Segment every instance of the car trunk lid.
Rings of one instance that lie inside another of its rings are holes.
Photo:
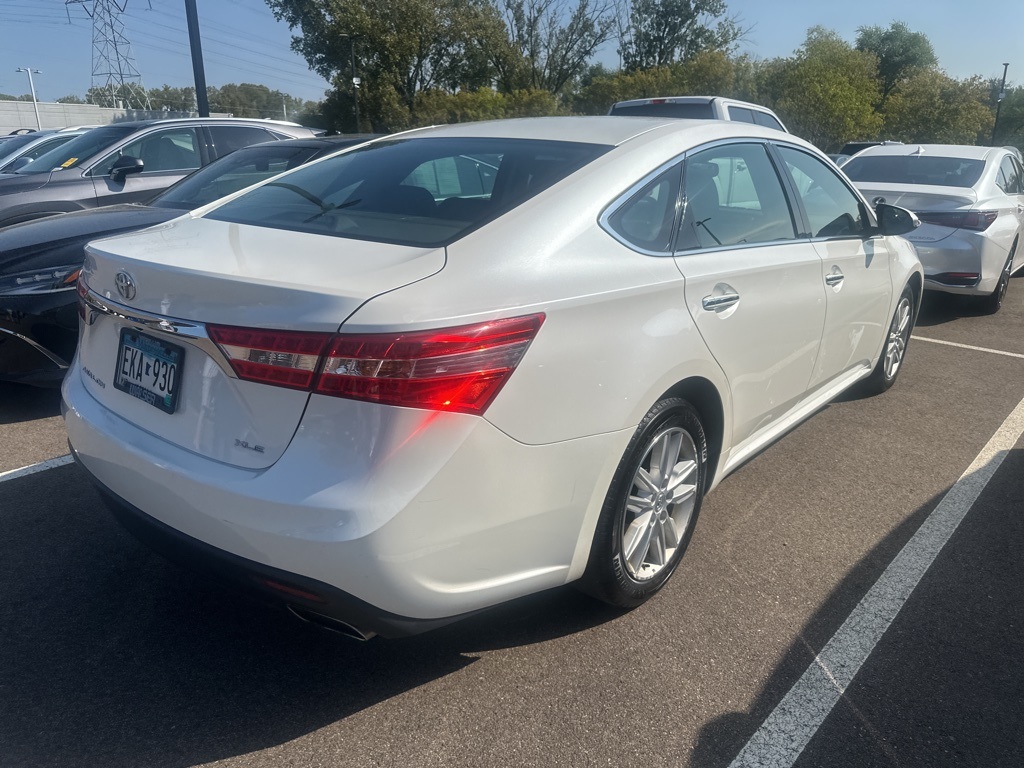
[[[978,194],[972,188],[911,185],[912,184],[875,184],[865,182],[855,184],[867,200],[872,203],[877,197],[882,197],[886,203],[908,209],[918,214],[930,212],[949,212],[970,209],[978,200]],[[955,232],[955,228],[923,222],[921,226],[905,235],[906,239],[918,243],[933,243],[943,239]]]
[[[88,391],[117,415],[181,447],[232,465],[254,468],[269,466],[281,455],[297,428],[309,396],[306,389],[293,389],[235,378],[226,357],[206,332],[206,324],[332,334],[353,311],[374,296],[436,274],[444,265],[444,250],[359,241],[187,217],[134,235],[101,240],[90,244],[83,276],[92,303],[102,309],[88,311],[80,345],[78,370]]]

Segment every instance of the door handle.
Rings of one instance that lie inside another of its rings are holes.
[[[833,273],[826,275],[825,280],[826,284],[832,287],[840,284],[844,281],[845,277],[842,273]]]
[[[712,295],[706,296],[702,299],[702,308],[709,311],[715,311],[729,307],[737,303],[740,299],[739,294],[733,293],[728,293],[716,296]]]

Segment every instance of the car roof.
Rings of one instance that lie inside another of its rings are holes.
[[[664,102],[688,104],[709,104],[716,100],[728,104],[749,107],[763,111],[770,111],[768,107],[762,105],[721,96],[711,96],[694,95],[690,96],[667,96],[642,98],[616,102],[613,107],[619,106],[640,105],[656,102]]]
[[[782,135],[779,131],[750,124],[719,120],[681,120],[674,118],[606,116],[573,116],[569,117],[538,117],[464,123],[413,130],[393,136],[403,138],[420,136],[439,137],[465,137],[526,139],[586,143],[616,146],[649,132],[690,132],[711,134],[709,138],[750,136],[777,139]]]
[[[121,121],[97,127],[105,127],[114,125],[121,126],[142,128],[154,125],[175,124],[218,123],[243,123],[273,126],[274,125],[291,128],[306,128],[300,124],[289,122],[259,118],[229,117],[221,117],[161,118],[129,121]]]
[[[992,153],[1008,151],[1003,148],[966,145],[932,144],[889,144],[869,147],[864,149],[857,153],[856,158],[875,156],[897,156],[928,155],[936,157],[957,157],[965,159],[986,160]]]

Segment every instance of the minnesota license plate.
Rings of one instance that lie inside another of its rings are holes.
[[[132,329],[121,329],[114,383],[115,387],[167,413],[174,413],[177,403],[181,368],[184,356],[184,348],[147,335]]]

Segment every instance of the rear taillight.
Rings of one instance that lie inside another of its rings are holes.
[[[922,222],[932,224],[954,228],[961,228],[976,231],[984,231],[998,218],[998,211],[979,211],[971,210],[967,211],[916,212],[918,217]]]
[[[220,347],[228,358],[236,375],[242,379],[298,389],[309,389],[316,375],[321,356],[331,338],[331,334],[265,330],[224,326],[210,325],[206,327],[210,336]]]
[[[331,344],[316,389],[319,393],[400,406],[478,414],[485,410],[512,373],[542,324],[545,315],[539,314],[438,330],[397,334],[339,335]]]
[[[407,333],[337,335],[264,330],[212,325],[206,327],[210,336],[226,354],[236,375],[241,379],[312,391],[327,395],[400,406],[478,414],[484,411],[500,390],[522,358],[544,320],[543,313],[456,327]]]

